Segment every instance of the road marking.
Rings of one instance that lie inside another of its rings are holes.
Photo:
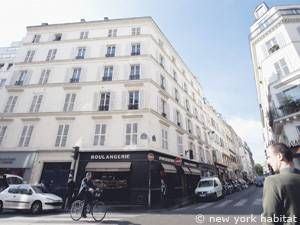
[[[210,203],[206,203],[198,207],[195,208],[197,209],[203,209],[208,207],[214,204],[213,202],[208,202]]]
[[[220,208],[225,206],[231,203],[233,200],[227,200],[215,206],[214,208]]]
[[[235,204],[234,203],[234,207],[239,207],[244,205],[248,200],[249,199],[241,199],[240,201]]]
[[[262,205],[262,200],[263,199],[260,198],[256,199],[253,203],[253,205]]]

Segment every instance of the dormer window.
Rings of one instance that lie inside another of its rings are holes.
[[[60,41],[62,37],[62,33],[56,33],[54,36],[54,40],[52,41]]]

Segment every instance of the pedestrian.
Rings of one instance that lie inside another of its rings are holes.
[[[292,225],[296,224],[300,224],[300,174],[299,170],[295,169],[293,163],[293,155],[286,145],[281,143],[276,143],[268,146],[266,152],[267,158],[267,162],[272,168],[275,174],[267,177],[264,182],[263,197],[263,207],[262,220],[263,224],[282,225],[287,224]]]
[[[164,208],[167,204],[167,186],[164,180],[165,179],[161,179],[161,197],[162,205]]]
[[[70,207],[73,201],[74,193],[75,183],[73,179],[73,175],[71,174],[69,174],[67,186],[67,194],[65,204],[65,209],[70,209]]]

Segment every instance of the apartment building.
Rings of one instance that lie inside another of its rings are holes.
[[[0,127],[6,127],[0,146],[0,155],[9,152],[11,168],[0,165],[7,173],[17,169],[19,174],[32,183],[44,182],[56,193],[61,195],[65,191],[68,174],[73,173],[78,186],[86,171],[92,171],[96,183],[105,188],[105,196],[111,200],[119,200],[151,205],[160,204],[160,188],[162,180],[167,183],[172,199],[193,194],[194,188],[200,176],[216,175],[215,163],[228,165],[230,157],[229,148],[224,148],[224,140],[231,135],[225,121],[220,119],[218,115],[205,101],[200,83],[188,68],[151,17],[115,19],[106,19],[98,21],[85,21],[57,24],[43,24],[29,27],[16,56],[12,74],[1,95],[0,107],[1,111]],[[209,142],[214,139],[214,148]]]
[[[300,134],[300,57],[300,47],[299,43],[300,37],[300,5],[294,5],[276,6],[269,8],[265,3],[261,3],[256,9],[254,13],[255,17],[255,21],[250,28],[250,33],[249,38],[253,65],[263,129],[263,135],[266,146],[273,141],[285,143],[290,146],[299,144]]]

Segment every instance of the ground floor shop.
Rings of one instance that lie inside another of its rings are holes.
[[[17,175],[21,177],[23,177],[24,180],[28,182],[30,179],[31,174],[33,169],[33,165],[37,155],[36,152],[24,151],[1,151],[0,154],[0,173],[11,174]]]
[[[173,156],[153,151],[137,151],[133,152],[121,151],[119,152],[80,152],[76,180],[76,186],[79,187],[80,182],[88,171],[92,172],[96,186],[104,190],[104,201],[113,202],[120,202],[130,204],[150,205],[153,207],[172,203],[175,199],[193,195],[194,190],[201,176],[201,169],[199,164],[188,160],[177,158]]]

